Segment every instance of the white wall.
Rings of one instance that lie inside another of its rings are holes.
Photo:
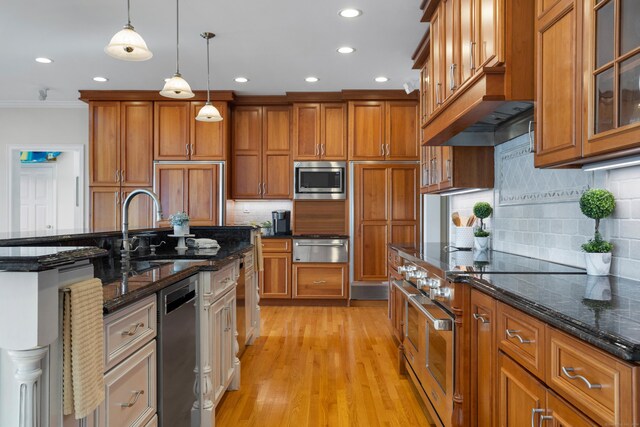
[[[497,147],[495,157],[496,173],[494,190],[449,197],[449,209],[469,216],[474,203],[478,201],[489,201],[495,209],[488,227],[492,232],[492,247],[498,250],[584,267],[584,257],[579,246],[593,236],[594,221],[582,215],[577,201],[586,187],[606,188],[616,196],[616,209],[612,217],[601,222],[602,235],[614,244],[612,274],[633,279],[640,280],[640,167],[630,167],[608,171],[586,172],[579,170],[562,170],[534,169],[533,164],[533,154],[527,152],[528,139],[525,135]]]
[[[0,107],[0,205],[0,232],[10,231],[8,221],[8,208],[5,195],[9,194],[7,186],[7,171],[9,167],[7,149],[7,145],[51,144],[61,146],[68,144],[84,145],[88,147],[88,107],[82,104],[78,107],[64,108],[13,108]]]

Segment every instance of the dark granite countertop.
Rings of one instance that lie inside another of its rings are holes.
[[[247,242],[228,243],[218,250],[197,250],[191,249],[179,252],[174,250],[159,252],[155,254],[143,254],[131,259],[129,269],[123,272],[122,265],[119,258],[108,258],[94,261],[94,275],[103,282],[104,314],[108,314],[120,309],[200,271],[215,271],[234,261],[253,249],[253,245]]]
[[[106,250],[94,247],[35,247],[13,246],[0,247],[0,270],[9,271],[36,272],[56,268],[63,265],[70,264],[78,261],[108,256],[108,251]]]
[[[290,239],[294,237],[291,235],[264,235],[265,234],[261,235],[262,240],[267,239]]]

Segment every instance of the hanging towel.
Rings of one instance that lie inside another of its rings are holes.
[[[255,241],[255,251],[256,253],[257,271],[262,273],[264,265],[263,260],[262,241],[261,234],[257,233]]]
[[[91,279],[68,286],[63,298],[63,411],[64,415],[74,414],[76,419],[80,419],[88,415],[104,401],[104,349],[103,326],[103,299],[102,284],[99,279]]]

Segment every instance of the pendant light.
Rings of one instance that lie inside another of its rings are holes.
[[[153,55],[140,35],[136,32],[131,24],[130,17],[130,0],[127,0],[127,23],[122,30],[116,33],[112,38],[110,42],[104,49],[105,53],[117,59],[129,61],[144,61],[150,59]]]
[[[210,61],[209,57],[210,53],[209,44],[209,40],[215,36],[215,34],[209,32],[205,32],[200,35],[206,39],[207,47],[207,101],[203,107],[199,111],[195,119],[199,121],[208,122],[218,122],[224,120],[215,106],[213,106],[210,100]]]
[[[188,83],[182,77],[179,71],[179,0],[176,0],[176,29],[177,27],[176,36],[176,72],[173,77],[166,82],[163,88],[159,93],[164,97],[182,99],[195,97]]]

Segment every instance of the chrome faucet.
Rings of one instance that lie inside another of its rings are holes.
[[[121,252],[123,260],[129,260],[131,252],[136,251],[130,247],[133,245],[133,239],[129,240],[128,231],[129,205],[134,197],[140,194],[146,194],[153,199],[156,209],[156,215],[159,222],[162,218],[162,209],[159,197],[157,194],[152,191],[144,189],[135,189],[126,198],[122,206],[122,233],[123,237],[122,242],[122,248]]]

